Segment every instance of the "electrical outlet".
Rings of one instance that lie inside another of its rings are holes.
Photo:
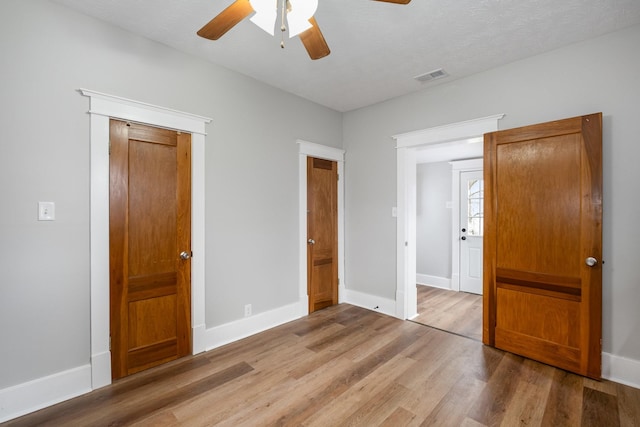
[[[248,317],[252,315],[252,305],[250,304],[246,304],[244,307],[244,316],[247,317]]]
[[[38,202],[38,221],[55,221],[55,202]]]

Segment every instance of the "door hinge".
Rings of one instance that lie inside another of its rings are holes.
[[[340,278],[337,279],[337,284],[340,285]]]
[[[337,175],[337,181],[341,180],[340,179],[340,175],[338,173]]]
[[[109,336],[109,351],[111,351],[112,347],[112,338],[113,337]]]
[[[111,155],[111,142],[109,139],[108,148],[108,154]]]

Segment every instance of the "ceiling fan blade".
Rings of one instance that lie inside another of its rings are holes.
[[[320,59],[330,54],[330,50],[322,33],[314,17],[313,17],[308,20],[313,26],[299,35],[300,39],[302,42],[312,60]]]
[[[385,2],[399,4],[406,4],[410,3],[411,0],[377,0],[375,1],[380,1]]]
[[[254,11],[249,1],[250,0],[236,0],[197,32],[199,36],[212,40],[217,40],[228,31]]]

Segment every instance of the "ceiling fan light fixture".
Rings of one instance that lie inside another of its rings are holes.
[[[277,0],[250,0],[251,7],[255,10],[255,14],[249,19],[255,24],[266,32],[273,36],[275,35],[275,27],[277,16]]]
[[[309,20],[314,16],[318,6],[318,0],[288,0],[288,2],[291,6],[291,11],[287,10],[287,20],[289,28],[289,38],[294,37],[311,28],[312,26]]]

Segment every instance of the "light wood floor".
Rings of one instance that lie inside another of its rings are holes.
[[[597,382],[485,346],[474,340],[348,305],[342,304],[198,356],[185,358],[126,378],[100,390],[10,422],[7,426],[207,426],[214,425],[237,426],[417,426],[422,425],[485,426],[640,426],[640,390],[606,381]]]
[[[421,285],[417,285],[417,308],[418,316],[412,320],[419,323],[471,338],[480,341],[482,340],[482,296],[464,292],[458,292]]]

